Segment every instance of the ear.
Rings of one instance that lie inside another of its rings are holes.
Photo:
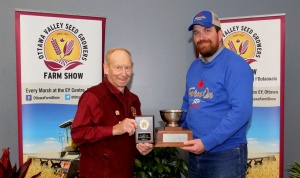
[[[103,64],[104,74],[108,74],[109,70],[109,67],[107,63],[106,62]]]
[[[219,40],[220,41],[224,40],[222,39],[223,37],[223,33],[221,28],[218,32],[218,36]]]

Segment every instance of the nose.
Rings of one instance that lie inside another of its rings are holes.
[[[197,37],[199,40],[203,40],[207,38],[206,37],[205,33],[199,33],[197,36]]]
[[[207,35],[203,33],[203,34],[200,35],[200,40],[204,40],[207,39]]]
[[[121,71],[121,75],[124,77],[130,77],[132,73],[132,70],[125,67],[123,67]]]
[[[121,72],[122,76],[126,76],[127,75],[126,70],[125,66],[124,68],[123,66]]]

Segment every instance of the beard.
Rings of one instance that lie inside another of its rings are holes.
[[[201,40],[196,43],[197,50],[198,50],[202,57],[207,58],[208,58],[215,54],[219,48],[219,47],[218,43],[212,43],[212,41],[208,39],[204,40]]]

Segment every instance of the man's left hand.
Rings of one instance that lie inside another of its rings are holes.
[[[153,144],[147,143],[139,143],[135,145],[137,146],[136,147],[140,153],[140,154],[145,155],[152,151],[153,147],[154,147]]]

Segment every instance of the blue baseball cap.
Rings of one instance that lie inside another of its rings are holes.
[[[213,26],[213,25],[217,26],[221,28],[220,22],[218,17],[214,12],[210,11],[200,11],[193,19],[193,23],[189,26],[188,30],[190,31],[193,30],[193,26],[196,25],[200,25],[204,27],[209,28]]]

